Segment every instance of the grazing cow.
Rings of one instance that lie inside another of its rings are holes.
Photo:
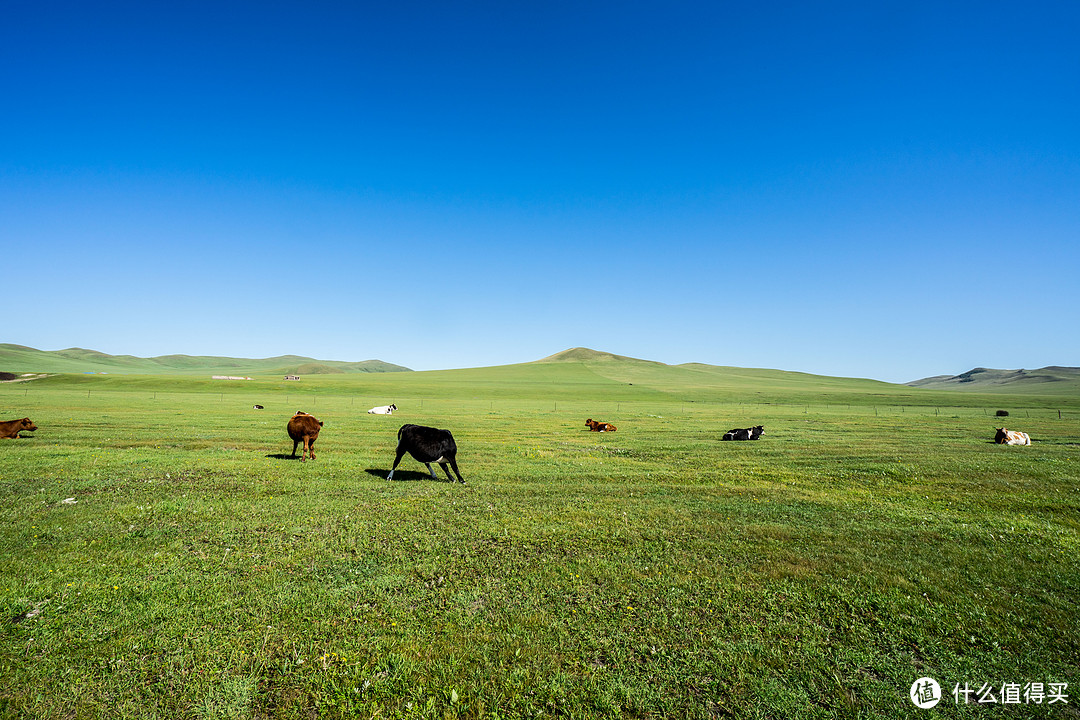
[[[264,406],[258,404],[254,404],[256,405],[253,405],[253,409],[259,410],[264,409]]]
[[[20,431],[35,431],[39,428],[28,418],[23,418],[9,421],[0,422],[0,438],[20,439]]]
[[[439,463],[451,482],[455,481],[447,466],[453,469],[458,481],[464,485],[465,481],[458,470],[456,462],[457,446],[451,433],[447,430],[405,423],[398,431],[398,442],[394,464],[387,479],[392,480],[395,471],[406,451],[419,462],[425,464],[432,479],[438,479],[430,463]]]
[[[585,424],[590,427],[590,431],[601,432],[613,432],[617,430],[616,426],[610,423],[594,421],[590,418],[585,421]]]
[[[1009,412],[1005,410],[997,410],[995,414],[996,414],[997,417],[1007,417],[1009,416]]]
[[[1030,437],[1026,433],[1018,431],[1010,431],[1003,428],[997,428],[994,442],[998,444],[1015,445],[1031,445]]]
[[[288,422],[287,431],[294,444],[291,457],[295,457],[297,447],[302,441],[303,445],[301,461],[305,461],[306,455],[315,460],[313,446],[323,425],[322,421],[317,420],[314,416],[302,411],[298,411]]]
[[[721,439],[725,441],[735,441],[758,440],[763,434],[763,426],[759,425],[751,428],[739,429],[733,429],[724,434]]]
[[[372,408],[368,410],[368,414],[380,414],[391,415],[397,408],[396,404],[391,404],[384,406],[379,406]]]

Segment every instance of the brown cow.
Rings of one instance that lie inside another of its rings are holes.
[[[19,431],[35,431],[39,428],[28,418],[0,422],[0,438],[20,439]]]
[[[603,432],[613,432],[617,430],[616,426],[609,423],[595,421],[590,418],[585,421],[585,424],[590,427],[590,431]]]
[[[298,411],[288,422],[287,429],[290,438],[294,440],[294,445],[291,457],[295,457],[297,447],[302,441],[303,447],[300,461],[305,461],[305,456],[315,459],[313,446],[324,423],[313,416],[302,411]]]

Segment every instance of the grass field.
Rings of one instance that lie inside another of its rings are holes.
[[[0,717],[53,718],[573,717],[578,718],[1080,717],[1080,397],[931,392],[865,381],[693,366],[614,361],[542,363],[488,369],[223,382],[191,377],[66,375],[0,386],[0,420],[29,415],[40,429],[0,444]],[[465,486],[433,481],[409,458],[387,483],[397,428],[407,421],[450,428],[457,439]],[[955,684],[979,688],[1044,683],[1044,702],[956,704]],[[291,460],[285,422],[299,408],[325,421],[312,463]],[[938,680],[946,697],[934,711],[919,710],[907,697],[912,682],[925,675]],[[994,446],[993,427],[1004,424],[1032,435],[1032,447]],[[760,424],[767,434],[755,443],[720,443],[724,430]],[[615,423],[614,434],[588,433],[586,416]],[[366,415],[366,408],[392,402],[401,408],[393,417]],[[1051,704],[1051,683],[1068,698]]]

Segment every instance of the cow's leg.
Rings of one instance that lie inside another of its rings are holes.
[[[392,480],[394,472],[399,464],[405,452],[403,448],[399,446],[396,453],[396,457],[391,470],[386,480]]]
[[[298,440],[294,440],[294,445],[292,451],[291,457],[295,458],[297,446],[298,446],[300,441]]]
[[[309,443],[309,457],[312,461],[315,459],[314,446],[315,439],[312,439]]]
[[[423,464],[427,465],[426,466],[430,475],[433,480],[437,480],[438,479],[434,471],[430,462],[428,462]]]
[[[448,458],[449,465],[457,476],[458,482],[464,484],[465,482],[458,469],[455,458]],[[454,478],[450,476],[450,472],[447,467],[447,463],[443,463],[442,466],[448,477],[451,482],[454,482]]]
[[[306,457],[309,449],[309,438],[305,435],[303,438],[303,445],[301,453],[301,461],[304,462],[306,461]]]

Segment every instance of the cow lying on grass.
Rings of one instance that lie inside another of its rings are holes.
[[[617,430],[616,426],[610,423],[594,421],[590,418],[585,421],[585,424],[590,427],[590,431],[601,432],[613,432]]]
[[[455,482],[448,467],[452,468],[460,483],[465,484],[456,464],[457,447],[452,434],[447,430],[405,423],[399,430],[395,461],[386,480],[392,480],[395,471],[406,451],[419,462],[425,464],[432,479],[438,479],[431,465],[432,462],[440,464],[450,482]]]
[[[1015,445],[1031,445],[1030,437],[1026,433],[1018,431],[1010,431],[1003,428],[997,428],[994,442],[998,444]]]
[[[756,440],[763,435],[763,426],[759,425],[751,428],[739,429],[733,429],[724,434],[721,439],[725,441],[737,441]]]
[[[305,461],[307,455],[312,461],[315,457],[313,446],[323,425],[323,421],[318,421],[314,416],[299,410],[288,422],[287,431],[294,444],[291,457],[295,457],[297,447],[302,441],[303,445],[301,461]]]
[[[0,438],[20,439],[19,431],[34,431],[38,429],[36,425],[28,418],[24,418],[13,420],[0,422]]]
[[[391,415],[397,408],[396,404],[389,404],[391,405],[379,406],[372,408],[367,411],[368,414],[380,414]]]

